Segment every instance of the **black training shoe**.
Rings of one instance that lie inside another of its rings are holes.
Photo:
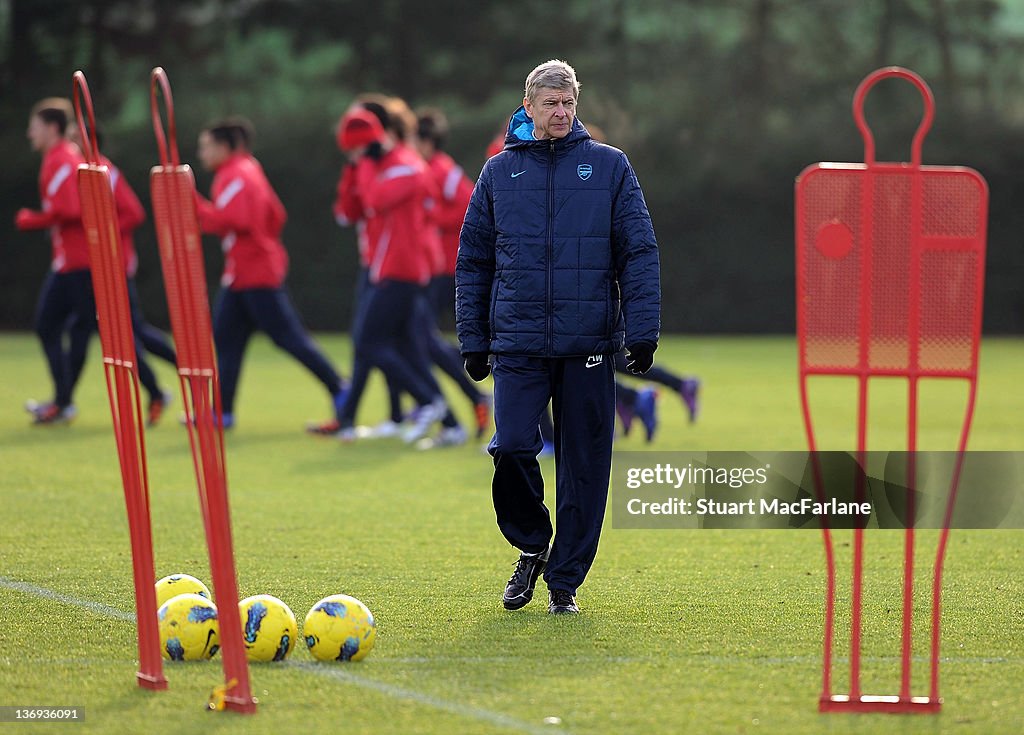
[[[578,614],[580,611],[573,595],[567,591],[563,590],[549,590],[549,614]]]
[[[543,552],[534,554],[521,553],[514,572],[507,584],[503,596],[503,606],[509,610],[516,610],[522,608],[531,601],[536,583],[546,565],[550,551],[550,547]]]

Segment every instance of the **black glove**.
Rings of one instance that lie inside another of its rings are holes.
[[[657,346],[647,342],[639,342],[626,348],[628,349],[626,368],[631,374],[638,375],[644,374],[650,370],[654,362],[654,353]]]
[[[384,151],[381,143],[377,141],[372,141],[366,148],[364,154],[365,155],[375,161],[379,160],[383,157]]]
[[[488,362],[488,353],[480,352],[471,352],[465,354],[465,370],[473,380],[479,382],[485,379],[490,373],[491,368]]]

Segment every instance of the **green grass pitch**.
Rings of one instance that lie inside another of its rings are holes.
[[[516,557],[495,529],[489,493],[490,466],[478,443],[422,454],[391,440],[344,445],[303,435],[304,420],[327,418],[328,404],[312,377],[262,338],[252,344],[243,373],[235,429],[226,442],[240,593],[278,595],[300,619],[318,598],[341,591],[364,600],[379,620],[377,648],[360,664],[320,664],[300,645],[285,665],[252,665],[251,674],[260,709],[254,717],[204,713],[205,698],[221,678],[220,662],[165,665],[170,690],[155,694],[136,688],[131,570],[126,518],[96,342],[77,396],[81,416],[72,427],[33,428],[20,407],[28,397],[47,398],[50,389],[39,347],[30,335],[0,336],[0,705],[84,705],[85,723],[25,727],[25,731],[266,733],[338,731],[349,733],[1020,733],[1024,719],[1024,534],[1018,531],[953,532],[947,565],[943,635],[942,712],[939,716],[818,715],[825,563],[817,531],[626,531],[606,528],[598,559],[578,598],[584,614],[571,620],[546,615],[546,594],[515,614],[501,609],[499,596]],[[765,338],[668,338],[656,356],[661,363],[704,378],[703,415],[695,426],[687,426],[678,397],[662,391],[658,450],[775,450],[804,448],[793,339]],[[157,576],[185,571],[210,581],[186,434],[176,423],[173,416],[147,435]],[[864,690],[880,694],[896,693],[902,534],[876,531],[867,535]],[[982,349],[980,391],[971,449],[1024,449],[1023,340],[987,339]],[[853,439],[853,396],[849,384],[832,378],[813,385],[822,448],[850,449]],[[965,390],[949,382],[925,387],[921,420],[922,449],[953,448]],[[903,384],[891,380],[872,392],[873,448],[902,449]],[[364,423],[380,419],[385,399],[376,381],[360,414]],[[916,654],[925,657],[927,589],[920,583]],[[325,336],[321,342],[340,366],[348,367],[348,340]],[[934,535],[922,534],[917,577],[926,580]],[[925,693],[925,665],[915,668],[915,693]],[[842,571],[848,568],[848,536],[837,547]],[[637,430],[619,448],[645,449]],[[159,364],[162,379],[177,392],[173,372]],[[455,407],[468,419],[468,405],[451,391]],[[845,687],[845,666],[835,676],[838,691]],[[849,592],[841,573],[840,605]]]

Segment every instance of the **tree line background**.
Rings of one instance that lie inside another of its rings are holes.
[[[453,127],[448,150],[474,179],[483,162],[486,145],[521,101],[523,80],[533,65],[555,56],[573,63],[581,80],[580,119],[601,126],[611,143],[627,151],[644,188],[662,249],[664,330],[684,332],[790,332],[794,329],[793,182],[805,165],[821,160],[862,161],[863,146],[851,116],[851,98],[858,82],[873,69],[894,63],[914,69],[928,81],[936,96],[936,120],[924,147],[924,163],[970,165],[984,173],[991,191],[985,330],[990,333],[1024,332],[1024,73],[1024,0],[575,0],[502,3],[317,0],[0,0],[0,329],[28,329],[50,250],[41,233],[17,233],[12,222],[18,206],[37,206],[38,155],[31,153],[24,135],[29,108],[44,95],[70,96],[72,71],[81,67],[87,74],[107,141],[104,151],[118,164],[149,209],[148,170],[157,160],[149,112],[148,71],[164,65],[173,86],[182,156],[195,165],[195,139],[203,122],[228,113],[246,114],[257,126],[255,150],[290,213],[284,241],[291,255],[290,290],[309,327],[326,330],[348,329],[357,262],[354,234],[335,225],[330,210],[342,159],[334,143],[333,125],[357,93],[374,91],[403,96],[412,106],[433,105],[446,111]],[[922,110],[919,96],[908,84],[887,80],[868,98],[867,115],[877,138],[879,160],[905,160]],[[168,324],[152,222],[137,231],[140,291],[151,321]],[[212,290],[222,265],[218,246],[209,239],[206,260]],[[199,190],[208,191],[210,176],[197,170]]]

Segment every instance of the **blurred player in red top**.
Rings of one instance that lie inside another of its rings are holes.
[[[449,131],[448,120],[439,109],[425,108],[417,113],[416,147],[428,166],[437,186],[439,196],[432,211],[431,219],[439,234],[440,257],[433,274],[428,293],[432,315],[423,316],[425,323],[423,330],[430,338],[428,345],[431,359],[454,380],[473,405],[478,439],[490,424],[490,398],[481,393],[465,371],[462,358],[457,347],[444,339],[437,325],[446,324],[454,326],[455,268],[461,229],[474,187],[461,168],[443,149]]]
[[[313,373],[329,393],[336,413],[343,404],[346,391],[342,379],[306,331],[283,286],[288,266],[288,257],[280,238],[287,217],[284,207],[266,177],[261,166],[249,152],[251,125],[246,121],[229,118],[209,124],[199,135],[198,155],[204,168],[215,172],[211,190],[212,201],[199,198],[198,213],[202,232],[221,236],[225,260],[220,293],[213,315],[213,326],[221,390],[224,428],[234,426],[234,405],[242,359],[250,338],[257,329],[265,332],[278,347],[288,352]]]
[[[367,307],[374,292],[371,286],[369,253],[370,241],[365,218],[353,221],[345,213],[364,212],[354,162],[359,154],[348,151],[349,163],[343,168],[334,209],[337,222],[344,227],[355,223],[359,243],[361,270],[357,283],[352,335],[353,344],[359,344]],[[406,325],[407,335],[396,343],[404,362],[429,375],[431,361],[437,362],[447,373],[466,376],[456,353],[444,364],[444,355],[437,350],[437,342],[444,344],[434,327],[427,298],[427,286],[417,290],[411,316]],[[362,94],[348,111],[364,110],[376,117],[384,138],[383,144],[392,155],[413,162],[416,168],[426,171],[422,160],[407,142],[414,138],[417,117],[402,99],[375,94]],[[417,257],[425,257],[430,276],[444,268],[439,231],[433,221],[441,194],[428,174],[421,184],[427,189],[421,200],[424,209],[413,228],[406,233],[408,247],[414,248]],[[423,449],[464,443],[467,435],[449,410],[442,420],[442,429],[435,437],[423,439],[422,434],[427,430],[421,420],[430,415],[416,410],[407,417],[414,423],[403,434],[407,441],[417,440],[417,448]],[[390,417],[372,428],[360,427],[355,433],[366,438],[395,436],[402,432],[402,424],[408,419],[403,415],[401,399],[402,390],[394,372],[383,371],[388,389]],[[347,114],[338,125],[338,147],[345,152],[342,126]],[[353,432],[350,428],[341,433],[343,439]],[[361,371],[367,363],[358,362]]]
[[[141,202],[120,170],[105,155],[99,153],[99,162],[108,168],[118,220],[123,259],[127,278],[127,286],[133,331],[136,343],[136,353],[139,379],[148,395],[147,425],[153,427],[158,423],[172,397],[171,393],[161,388],[155,373],[145,358],[146,351],[169,362],[172,366],[176,365],[176,355],[173,347],[165,334],[147,322],[141,308],[135,277],[138,269],[138,258],[134,243],[134,231],[146,220],[146,213]],[[77,124],[73,122],[68,127],[68,138],[82,149],[81,135]],[[95,131],[98,146],[102,151],[104,144],[102,132],[98,127]]]
[[[350,221],[345,213],[349,211],[362,211],[352,157],[343,168],[334,209],[336,220],[341,227],[355,226],[360,258],[360,269],[354,292],[354,305],[351,337],[353,344],[359,343],[364,312],[370,293],[370,278],[369,243],[365,219]],[[377,117],[390,146],[403,145],[415,127],[415,116],[404,100],[375,93],[366,93],[359,96],[350,108],[367,110]],[[397,436],[402,430],[402,425],[406,420],[402,407],[401,392],[393,380],[385,373],[389,402],[389,418],[371,428],[361,427],[357,430],[360,437],[368,438],[383,438]],[[411,341],[400,346],[407,360],[415,362],[427,354],[420,336],[414,335],[417,346],[410,351]],[[428,250],[431,263],[440,258],[440,241],[435,237],[431,240],[420,242]],[[309,426],[311,432],[337,434],[339,426]],[[337,145],[343,153],[341,120],[337,129]]]
[[[436,197],[434,183],[419,155],[386,132],[379,117],[367,108],[356,106],[346,113],[339,126],[338,144],[351,161],[342,173],[338,211],[346,222],[362,222],[361,243],[367,271],[353,332],[355,347],[352,389],[340,418],[342,440],[354,439],[354,419],[370,368],[379,367],[393,387],[412,396],[419,406],[414,424],[402,437],[409,443],[423,438],[436,420],[443,423],[442,433],[462,432],[450,411],[430,370],[429,360],[422,350],[422,340],[413,337],[417,304],[431,275],[431,250],[422,237],[428,226],[426,202]]]
[[[443,150],[449,130],[447,119],[441,111],[433,108],[426,108],[417,113],[418,120],[416,145],[420,153],[426,161],[439,188],[441,195],[434,218],[440,232],[443,257],[443,268],[432,282],[432,301],[439,319],[454,320],[454,275],[459,242],[459,235],[474,186],[461,167]]]
[[[17,213],[15,223],[19,230],[48,230],[52,249],[51,269],[42,287],[35,316],[35,328],[40,339],[54,385],[54,399],[48,402],[28,401],[25,408],[33,415],[35,424],[67,423],[78,414],[71,398],[85,362],[89,339],[96,327],[95,306],[89,269],[88,245],[82,224],[77,182],[77,166],[84,161],[78,148],[64,137],[73,114],[70,102],[62,98],[47,98],[35,105],[30,116],[27,135],[33,149],[43,156],[39,182],[41,210],[22,208]],[[68,346],[63,345],[67,334]]]

